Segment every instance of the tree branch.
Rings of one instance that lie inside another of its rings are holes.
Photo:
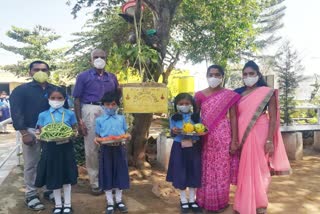
[[[178,50],[174,58],[173,57],[168,67],[164,73],[163,74],[163,83],[168,84],[168,79],[172,71],[175,67],[179,59],[180,51],[181,50]]]

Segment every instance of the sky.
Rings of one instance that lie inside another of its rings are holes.
[[[0,14],[0,41],[6,44],[16,45],[16,44],[5,35],[12,25],[25,28],[31,28],[38,24],[54,29],[62,38],[52,45],[56,47],[61,47],[72,44],[68,41],[72,38],[71,33],[80,31],[88,16],[83,11],[76,20],[71,14],[71,7],[65,4],[67,0],[6,0],[1,3]],[[285,25],[283,29],[279,32],[283,38],[290,40],[292,44],[297,50],[300,55],[302,62],[305,67],[305,73],[309,75],[316,73],[320,73],[320,29],[319,25],[320,17],[320,0],[285,0],[285,6],[287,7],[286,14],[283,20]],[[15,63],[20,57],[0,49],[0,65]],[[206,69],[206,63],[194,65],[187,63],[181,62],[177,65],[181,68],[187,68],[193,73],[204,73]]]

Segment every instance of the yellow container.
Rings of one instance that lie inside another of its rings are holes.
[[[182,77],[178,77],[178,82],[179,90],[178,88],[179,93],[188,93],[193,94],[194,92],[194,77],[192,76],[184,76]]]
[[[168,109],[168,90],[166,85],[158,83],[132,83],[123,85],[122,89],[123,97],[124,112],[127,113],[167,113]]]

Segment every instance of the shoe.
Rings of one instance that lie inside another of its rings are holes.
[[[202,208],[200,208],[198,204],[195,202],[191,202],[190,204],[189,202],[189,207],[190,207],[193,213],[199,213],[197,214],[203,213]]]
[[[52,214],[62,214],[62,212],[63,208],[61,207],[55,207],[54,209],[53,207]]]
[[[105,212],[107,214],[114,214],[114,205],[107,205]]]
[[[118,202],[120,203],[116,203],[116,208],[122,213],[127,213],[128,212],[128,208],[126,206],[123,202]]]
[[[180,201],[180,205],[181,213],[184,214],[185,213],[189,213],[189,203],[181,203]]]
[[[95,196],[101,195],[105,192],[103,190],[98,187],[92,187],[91,190],[91,194]]]
[[[73,214],[73,210],[72,207],[64,207],[62,213],[63,214]]]

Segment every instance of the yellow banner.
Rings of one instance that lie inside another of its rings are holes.
[[[168,92],[167,87],[161,84],[155,84],[158,86],[150,86],[146,84],[128,84],[123,86],[123,96],[124,112],[129,113],[167,113],[168,109]]]

